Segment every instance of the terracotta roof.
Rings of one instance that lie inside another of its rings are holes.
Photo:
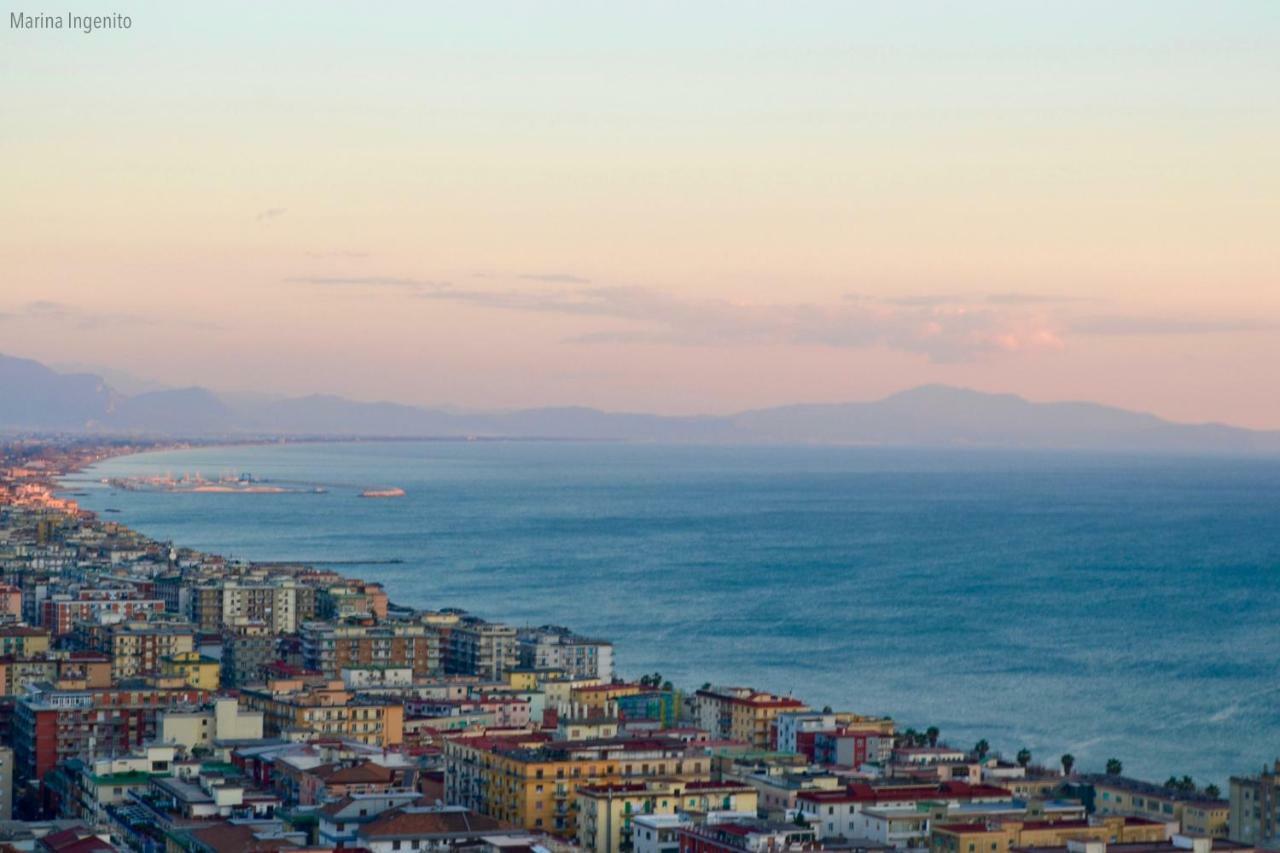
[[[406,809],[402,808],[390,810],[359,829],[359,838],[368,839],[418,837],[426,836],[488,833],[503,827],[501,823],[489,817],[462,810]]]
[[[291,841],[283,838],[267,839],[259,839],[255,837],[256,832],[254,827],[223,822],[214,825],[189,831],[190,836],[201,844],[217,853],[265,853],[298,846]]]
[[[112,845],[96,836],[84,826],[70,828],[44,836],[40,841],[40,846],[56,853],[91,853],[91,851],[115,851]]]
[[[366,761],[359,764],[347,766],[327,765],[322,765],[315,768],[310,772],[329,785],[354,784],[373,784],[380,783],[389,784],[393,781],[394,775],[392,769]]]

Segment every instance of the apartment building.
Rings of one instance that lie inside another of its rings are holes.
[[[929,840],[929,853],[1008,853],[1014,847],[1056,847],[1077,843],[1100,842],[1111,844],[1133,844],[1147,842],[1165,842],[1172,834],[1170,824],[1149,819],[1114,815],[1075,820],[1007,820],[936,824],[931,829]]]
[[[49,629],[19,625],[0,626],[0,655],[6,656],[23,657],[35,656],[49,651],[51,638]]]
[[[264,732],[262,712],[241,708],[236,697],[221,696],[199,707],[176,707],[163,710],[158,717],[158,734],[160,742],[180,745],[189,750],[199,747],[209,747],[219,741],[262,740]]]
[[[957,780],[936,784],[887,784],[874,786],[863,782],[853,783],[840,790],[803,790],[795,796],[796,807],[808,823],[816,829],[820,838],[837,836],[852,837],[866,837],[862,817],[864,810],[877,810],[883,815],[893,810],[905,810],[927,820],[930,811],[919,808],[925,803],[934,808],[970,803],[990,804],[1007,802],[1011,797],[1007,789],[986,785],[974,785]],[[928,825],[923,823],[912,830],[927,835]]]
[[[240,701],[247,709],[264,713],[264,733],[269,737],[286,736],[293,734],[334,736],[385,748],[403,743],[404,709],[399,701],[358,697],[344,688],[341,681],[310,682],[299,679],[280,679],[259,687],[249,687],[241,690]]]
[[[1080,776],[1077,781],[1092,788],[1095,812],[1101,815],[1128,815],[1166,821],[1177,820],[1183,834],[1219,838],[1227,838],[1230,827],[1230,804],[1228,800],[1210,798],[1201,793],[1162,786],[1118,775],[1104,774]]]
[[[15,768],[20,777],[37,782],[59,763],[73,757],[89,760],[102,756],[125,754],[156,738],[158,713],[165,708],[205,702],[208,692],[160,679],[146,683],[138,681],[100,689],[60,690],[49,686],[33,685],[16,703],[13,726]]]
[[[178,677],[191,686],[215,692],[221,685],[221,665],[217,659],[203,655],[196,651],[182,651],[161,659],[160,667],[162,675]]]
[[[624,738],[590,741],[548,742],[543,734],[500,738],[484,737],[451,739],[444,742],[445,800],[530,831],[540,831],[571,839],[579,834],[577,790],[587,786],[612,785],[662,779],[684,783],[710,781],[711,759],[705,752],[673,738]]]
[[[1229,822],[1228,837],[1234,841],[1269,848],[1280,846],[1280,759],[1270,767],[1264,767],[1259,774],[1251,776],[1232,776],[1229,783]]]
[[[363,622],[335,624],[326,622],[308,622],[301,627],[303,666],[331,677],[337,677],[343,670],[370,666],[409,667],[415,677],[424,677],[438,673],[441,668],[439,639],[436,633],[424,625],[413,623],[381,623]]]
[[[576,634],[566,627],[549,625],[536,628],[524,629],[517,632],[518,661],[521,667],[543,670],[553,670],[570,675],[597,678],[604,682],[612,681],[614,676],[613,645],[607,641],[587,638]]]
[[[519,666],[517,633],[514,627],[496,623],[492,623],[472,617],[467,617],[460,620],[449,629],[444,658],[444,668],[447,673],[471,675],[494,681],[502,680],[506,672]]]
[[[769,749],[773,740],[773,721],[781,713],[811,710],[804,703],[796,699],[740,687],[713,687],[697,691],[694,701],[700,727],[712,733],[713,737],[748,743],[758,749]]]
[[[195,635],[191,626],[151,622],[128,622],[106,625],[82,622],[76,626],[75,636],[82,647],[110,655],[112,663],[112,677],[115,681],[160,673],[165,658],[193,652],[195,647]]]
[[[577,842],[585,849],[601,853],[619,853],[635,849],[635,818],[646,815],[705,814],[715,811],[732,811],[755,815],[757,807],[757,792],[752,787],[732,782],[693,782],[651,781],[640,783],[606,784],[580,787],[577,791],[578,825]]]
[[[222,627],[222,669],[221,674],[224,686],[237,687],[262,681],[262,666],[277,660],[277,642],[275,634],[266,623],[246,620]]]
[[[92,688],[107,687],[111,684],[111,656],[95,651],[71,651],[53,650],[30,656],[0,658],[0,684],[6,697],[22,693],[28,685],[44,682],[55,684],[75,682],[76,686]]]
[[[100,624],[132,620],[143,620],[164,612],[164,602],[158,599],[140,599],[132,590],[82,590],[75,596],[64,594],[55,595],[41,602],[39,623],[55,636],[64,636],[72,634],[78,623],[85,622]]]
[[[248,622],[259,622],[266,625],[273,634],[296,632],[301,622],[315,618],[316,592],[312,587],[296,583],[292,578],[281,578],[269,582],[249,583],[233,580],[218,581],[200,585],[191,590],[188,616],[202,632],[217,633],[225,626]]]

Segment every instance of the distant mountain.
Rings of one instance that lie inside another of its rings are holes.
[[[108,418],[120,397],[97,375],[78,373],[58,373],[36,361],[0,355],[0,427],[36,427],[50,429],[82,429],[91,421]]]
[[[192,435],[223,434],[236,431],[238,427],[236,416],[232,409],[215,394],[207,389],[192,387],[180,389],[147,392],[123,399],[101,422],[93,425],[100,428],[149,433]]]
[[[583,407],[544,408],[492,413],[467,413],[384,402],[360,402],[326,394],[292,398],[252,394],[219,395],[202,388],[162,390],[130,395],[119,394],[97,375],[56,372],[34,361],[0,356],[0,429],[41,429],[197,437],[274,435],[416,437],[484,437],[746,443],[789,443],[1213,453],[1280,454],[1280,431],[1252,431],[1219,424],[1179,424],[1150,415],[1087,402],[1034,403],[1017,396],[934,385],[904,391],[874,402],[796,405],[747,411],[727,416],[679,417],[607,412]]]
[[[732,417],[739,438],[746,440],[819,443],[988,447],[1176,452],[1280,453],[1280,431],[1256,431],[1216,424],[1179,424],[1150,415],[1097,404],[1079,402],[1033,403],[1015,395],[989,393],[932,384],[904,391],[875,402],[820,405],[795,405],[745,412]]]

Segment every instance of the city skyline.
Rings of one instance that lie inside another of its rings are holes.
[[[784,403],[871,400],[916,384],[944,383],[1046,400],[1081,399],[1153,412],[1172,419],[1280,428],[1280,396],[1270,390],[1268,366],[1280,361],[1280,252],[1273,237],[1280,191],[1278,13],[1267,3],[1100,4],[818,5],[801,10],[743,4],[604,9],[568,3],[490,12],[402,5],[371,16],[338,5],[230,6],[219,12],[136,2],[128,30],[83,33],[5,29],[0,69],[24,82],[8,95],[14,121],[0,142],[9,171],[0,216],[0,351],[52,364],[117,369],[165,384],[490,409],[569,404],[669,414],[721,413]]]

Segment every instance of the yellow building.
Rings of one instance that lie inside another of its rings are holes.
[[[50,631],[43,628],[13,625],[0,628],[0,655],[21,657],[38,655],[50,651]]]
[[[808,711],[809,707],[799,700],[746,688],[729,687],[725,688],[709,688],[698,691],[695,696],[699,725],[717,737],[747,743],[758,749],[771,749],[771,733],[773,721],[780,713]]]
[[[577,677],[565,675],[553,676],[544,674],[539,679],[539,684],[545,695],[547,706],[553,708],[570,702],[573,690],[581,687],[598,685],[602,682],[597,678]]]
[[[163,659],[161,669],[162,675],[181,677],[188,685],[206,690],[215,691],[219,688],[221,676],[221,665],[216,659],[202,655],[194,650],[177,653]]]
[[[510,689],[521,692],[537,690],[539,671],[531,669],[513,669],[505,672],[505,679]]]
[[[612,701],[623,696],[629,696],[638,694],[646,689],[637,684],[597,684],[576,686],[570,691],[569,704],[579,705],[593,712],[605,712]]]
[[[445,773],[445,800],[530,831],[545,832],[565,838],[575,838],[578,831],[577,791],[584,786],[641,782],[662,779],[686,783],[710,781],[710,758],[698,749],[673,738],[632,738],[579,742],[547,742],[545,736],[532,735],[523,737],[448,739],[444,745]]]
[[[1099,774],[1087,777],[1094,790],[1094,808],[1099,815],[1128,815],[1162,821],[1178,821],[1183,834],[1197,836],[1226,838],[1228,833],[1230,814],[1229,800],[1211,799],[1200,793],[1185,792],[1121,776]]]
[[[240,703],[249,709],[263,712],[265,736],[272,737],[292,734],[323,735],[345,738],[368,744],[389,747],[404,743],[404,707],[398,700],[357,699],[338,681],[312,683],[299,679],[280,679],[268,683],[265,687],[241,689]]]
[[[625,849],[632,849],[632,818],[649,814],[699,813],[704,814],[711,811],[726,811],[756,813],[758,796],[755,789],[743,784],[728,782],[697,782],[656,781],[639,784],[609,784],[579,787],[577,791],[578,823],[577,843],[585,849],[601,853],[613,853]]]
[[[931,853],[1007,853],[1012,847],[1061,847],[1072,841],[1093,841],[1115,844],[1165,841],[1169,836],[1169,826],[1165,823],[1135,817],[1107,816],[1090,820],[1032,821],[1006,821],[979,823],[937,823],[932,828],[929,845]]]

